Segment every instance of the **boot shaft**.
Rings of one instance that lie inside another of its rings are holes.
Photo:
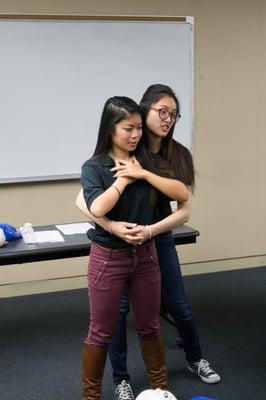
[[[92,346],[84,344],[82,355],[83,373],[83,400],[100,400],[101,396],[101,391],[103,375],[105,365],[106,361],[107,352],[107,348],[98,346]]]
[[[164,349],[162,337],[160,336],[150,340],[141,340],[140,343],[141,352],[145,363],[147,372],[150,380],[151,386],[154,389],[158,388],[161,389],[168,389],[167,374],[165,363]]]

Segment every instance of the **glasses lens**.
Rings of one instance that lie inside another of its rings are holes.
[[[171,115],[171,118],[173,122],[176,122],[178,119],[178,115],[174,113],[169,114]]]
[[[159,111],[159,115],[162,120],[164,120],[168,119],[168,118],[170,114],[168,110],[164,109],[160,109]]]
[[[179,116],[175,113],[171,113],[166,109],[160,109],[159,111],[159,115],[162,120],[167,120],[169,117],[169,115],[172,122],[173,122],[177,121],[178,117]]]

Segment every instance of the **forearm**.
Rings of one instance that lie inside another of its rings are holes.
[[[91,220],[99,225],[105,230],[109,232],[110,232],[111,228],[111,225],[112,221],[108,218],[106,216],[99,218],[97,218],[90,213],[87,207],[86,203],[84,199],[83,193],[83,189],[81,189],[76,199],[76,205],[83,214],[89,218],[89,220]]]
[[[127,185],[126,181],[122,178],[117,178],[115,182],[92,202],[89,210],[92,215],[97,218],[100,218],[106,215],[116,204]]]
[[[171,199],[176,200],[182,202],[187,201],[189,197],[189,191],[186,185],[180,181],[176,179],[173,179],[162,177],[158,175],[152,173],[152,172],[145,170],[144,177],[144,179],[148,182],[154,187],[161,192]]]
[[[175,228],[185,223],[189,220],[191,213],[191,193],[188,200],[180,204],[179,208],[174,212],[170,215],[163,219],[151,225],[150,226],[152,234],[152,236],[155,236],[159,234]]]

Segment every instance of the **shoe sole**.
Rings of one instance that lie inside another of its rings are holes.
[[[201,380],[205,383],[210,384],[215,384],[220,382],[221,380],[220,376],[219,378],[217,378],[210,380],[207,378],[206,378],[199,376]]]
[[[201,376],[189,366],[187,366],[188,370],[198,376],[204,383],[211,384],[219,383],[221,380],[221,378],[220,377],[212,379],[205,378]]]

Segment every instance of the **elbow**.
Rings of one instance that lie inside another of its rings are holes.
[[[184,213],[183,220],[183,224],[185,224],[189,221],[190,217],[190,211],[188,211]]]
[[[189,220],[189,215],[186,215],[183,220],[183,224],[186,224]]]
[[[181,202],[185,202],[188,201],[190,196],[190,192],[188,188],[186,187],[185,187],[182,192],[181,194],[179,191],[178,196],[178,198],[174,200],[176,200]]]
[[[191,192],[189,188],[190,187],[185,186],[184,190],[184,194],[185,200],[183,201],[188,201],[190,198]],[[189,215],[190,217],[190,214]]]
[[[86,207],[85,198],[84,200],[83,190],[80,190],[80,191],[77,196],[75,202],[76,207],[80,209],[81,211],[82,209],[82,207]]]
[[[190,196],[189,190],[186,190],[184,196],[184,197],[182,201],[188,201],[189,200],[189,196]]]
[[[90,207],[89,211],[92,215],[93,216],[96,218],[102,218],[105,214],[104,210],[102,210],[102,208],[98,206],[93,202]]]
[[[75,201],[75,203],[76,207],[80,209],[79,197],[77,197]]]

